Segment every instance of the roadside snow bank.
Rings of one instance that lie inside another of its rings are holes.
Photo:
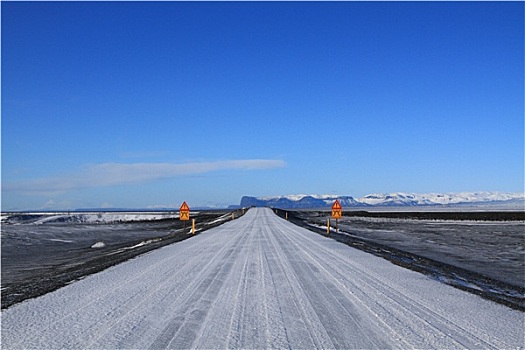
[[[90,247],[93,248],[97,249],[100,248],[104,248],[106,246],[104,242],[98,242],[94,244]]]

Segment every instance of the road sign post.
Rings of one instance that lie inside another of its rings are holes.
[[[337,199],[332,206],[331,208],[332,210],[331,217],[334,219],[336,219],[336,233],[338,233],[338,218],[339,220],[342,216],[342,207]]]

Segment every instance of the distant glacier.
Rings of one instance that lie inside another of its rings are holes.
[[[346,195],[288,195],[268,197],[258,197],[246,196],[242,197],[240,207],[261,206],[266,206],[284,209],[300,209],[323,208],[330,207],[337,198],[343,207],[386,207],[435,206],[464,206],[468,205],[488,207],[493,206],[507,206],[517,209],[525,210],[525,193],[495,192],[471,192],[449,193],[430,193],[426,194],[397,192],[386,194],[371,194],[358,198]]]

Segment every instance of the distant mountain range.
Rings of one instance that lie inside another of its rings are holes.
[[[359,198],[355,198],[351,196],[329,195],[293,195],[269,197],[254,197],[246,196],[242,197],[240,207],[261,206],[265,206],[284,209],[300,209],[323,208],[330,207],[337,198],[343,207],[392,207],[399,206],[403,207],[412,206],[456,206],[473,205],[480,206],[500,205],[504,204],[515,205],[522,209],[525,204],[525,193],[480,192],[443,193],[443,194],[434,193],[426,194],[396,192],[388,194],[372,194]]]

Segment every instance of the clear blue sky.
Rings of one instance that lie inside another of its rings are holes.
[[[264,196],[286,194],[336,194],[359,196],[380,192],[524,191],[524,2],[219,2],[49,2],[2,2],[2,116],[2,210],[54,208],[179,206],[185,199],[190,206],[238,204],[242,195]]]

